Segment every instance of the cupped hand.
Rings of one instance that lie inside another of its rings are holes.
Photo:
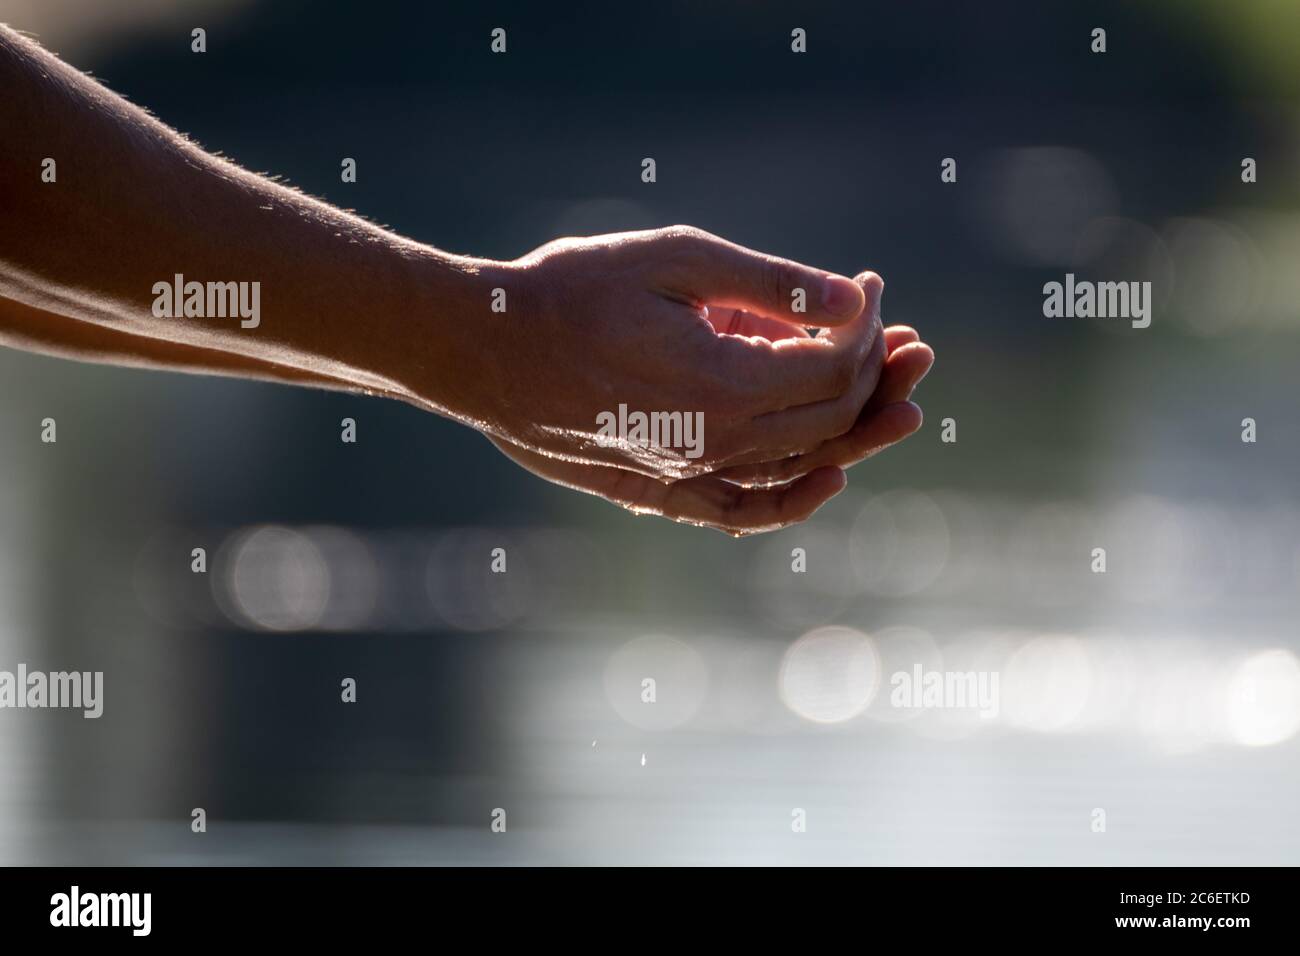
[[[516,261],[485,270],[486,277],[504,291],[505,312],[485,314],[473,322],[479,353],[491,355],[456,390],[453,411],[504,444],[529,454],[581,466],[605,465],[664,482],[697,477],[724,469],[814,453],[852,428],[877,385],[886,353],[878,317],[881,280],[869,272],[857,281],[743,248],[693,228],[675,228],[555,241]],[[617,416],[622,405],[629,412],[703,414],[703,440],[696,449],[601,435],[601,416]],[[792,333],[783,337],[756,331],[746,322],[719,329],[716,317],[740,312],[772,330],[782,326]],[[803,331],[804,324],[822,329],[815,337]]]
[[[737,536],[776,530],[805,520],[846,486],[843,469],[907,437],[921,427],[921,409],[909,401],[912,391],[933,364],[933,354],[910,326],[885,327],[882,337],[888,351],[879,383],[851,430],[804,454],[669,482],[657,481],[627,469],[601,465],[591,465],[551,458],[493,438],[498,448],[526,469],[560,485],[600,496],[636,513],[661,515],[676,521],[709,527]],[[720,332],[778,340],[809,335],[804,329],[738,309],[710,308],[707,319]],[[872,283],[866,273],[858,281]]]
[[[830,466],[848,468],[903,440],[918,430],[923,422],[923,414],[919,406],[909,400],[912,392],[933,365],[934,354],[911,327],[899,325],[885,328],[884,335],[888,354],[878,386],[850,430],[812,450],[792,457],[722,469],[715,475],[748,488],[766,488],[787,483],[818,469]]]

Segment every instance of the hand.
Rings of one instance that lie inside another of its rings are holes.
[[[815,469],[788,485],[777,488],[748,489],[710,474],[666,482],[632,471],[612,466],[586,464],[548,457],[488,436],[497,447],[513,461],[537,475],[562,486],[602,497],[636,514],[659,515],[681,523],[707,527],[738,537],[782,528],[805,520],[846,486],[845,472],[836,466]]]
[[[907,399],[933,362],[933,353],[907,325],[885,328],[883,338],[889,351],[878,386],[851,431],[804,455],[666,483],[623,469],[563,461],[534,453],[494,438],[494,443],[514,461],[538,475],[567,487],[597,495],[635,512],[661,515],[676,521],[709,527],[737,536],[775,530],[807,519],[846,485],[843,469],[905,438],[921,426],[921,410]],[[803,329],[734,309],[713,309],[708,319],[719,331],[776,338],[807,336]],[[869,282],[867,273],[858,281]]]
[[[876,386],[885,355],[878,314],[881,279],[870,272],[858,282],[745,249],[698,230],[675,228],[552,242],[515,262],[483,267],[485,281],[506,291],[506,312],[489,314],[486,295],[459,354],[476,356],[477,362],[453,360],[442,374],[457,377],[440,405],[507,445],[542,456],[582,465],[608,465],[659,480],[690,478],[731,467],[811,453],[851,429]],[[703,413],[703,447],[690,450],[628,440],[602,446],[598,415],[617,414],[620,404],[632,412]],[[715,327],[709,316],[737,314],[791,331],[786,338]],[[802,330],[805,323],[824,329],[815,337]],[[791,310],[800,298],[807,304],[804,313]]]
[[[826,442],[816,450],[789,458],[725,469],[717,473],[718,477],[748,488],[766,488],[790,482],[817,469],[832,466],[846,468],[858,463],[901,441],[919,429],[923,421],[921,408],[909,400],[913,390],[928,372],[934,361],[934,353],[911,327],[899,325],[884,328],[884,337],[888,354],[878,386],[850,431]]]

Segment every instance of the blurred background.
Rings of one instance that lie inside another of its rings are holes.
[[[1300,861],[1300,639],[1300,432],[1295,368],[1300,357],[1300,7],[1264,0],[1059,4],[667,2],[646,6],[201,0],[0,0],[0,17],[210,149],[446,250],[509,259],[557,236],[691,223],[744,244],[849,274],[870,267],[886,277],[885,322],[914,324],[939,357],[917,396],[928,422],[912,440],[851,471],[849,488],[806,525],[746,541],[630,514],[524,474],[472,431],[395,403],[262,384],[82,365],[0,350],[0,668],[104,670],[105,715],[95,722],[74,711],[0,711],[0,863],[455,864],[1294,864]],[[1154,322],[1043,318],[1042,285],[1064,277],[1153,282]],[[999,715],[889,707],[890,675],[916,667],[998,673]],[[508,30],[508,55],[488,52],[495,26]],[[208,574],[190,573],[192,548],[208,549]],[[357,419],[358,443],[339,442],[341,418]],[[206,28],[208,53],[190,53],[190,29]],[[808,54],[790,53],[792,28],[807,29]],[[58,420],[58,444],[38,440],[45,416]],[[342,157],[358,160],[358,182],[340,183]],[[940,182],[942,158],[958,159],[958,183]],[[1092,28],[1107,29],[1107,53],[1090,53]],[[491,549],[506,548],[507,573],[490,573]],[[1258,183],[1241,182],[1242,158],[1258,161]],[[645,156],[657,159],[657,183],[639,180]],[[340,702],[342,679],[357,680],[357,703]],[[507,810],[507,833],[490,832],[493,809]],[[806,549],[807,573],[792,573],[792,548]],[[190,832],[194,807],[207,812],[207,833]],[[1245,417],[1257,421],[1258,442],[1240,440]],[[657,703],[641,703],[645,677],[656,680]]]

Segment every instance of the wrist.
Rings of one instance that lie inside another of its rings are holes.
[[[400,389],[398,397],[480,429],[496,424],[495,398],[502,393],[503,351],[501,329],[521,303],[520,270],[514,263],[446,254],[436,250],[425,250],[409,258],[409,294],[399,308],[401,329],[388,336],[386,371]]]

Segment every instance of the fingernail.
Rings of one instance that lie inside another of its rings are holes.
[[[822,290],[822,305],[828,311],[837,315],[856,315],[864,305],[864,296],[857,284],[850,279],[841,276],[827,275]]]

